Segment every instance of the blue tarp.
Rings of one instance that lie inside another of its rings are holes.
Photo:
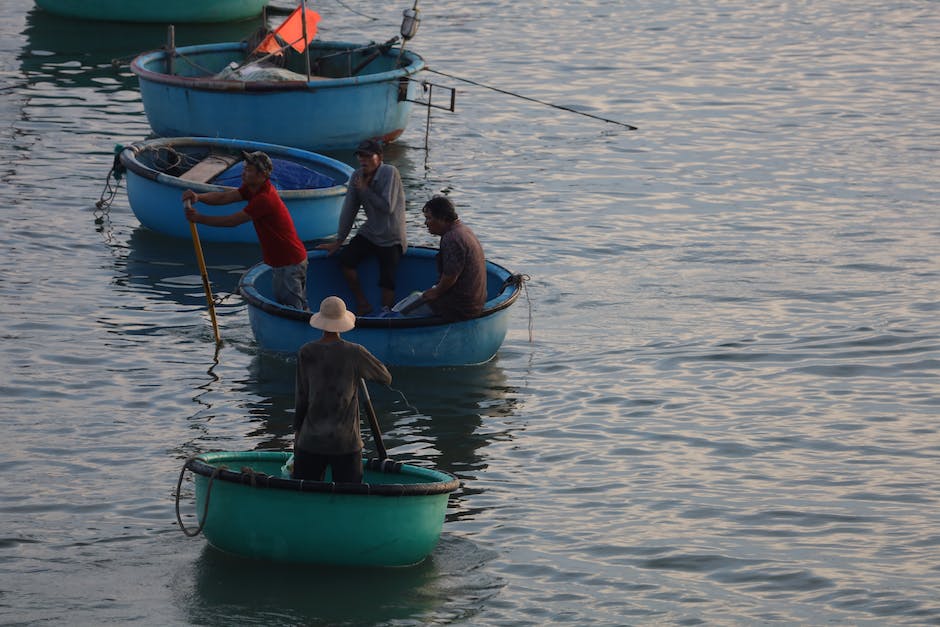
[[[277,158],[272,158],[274,169],[270,180],[277,190],[296,190],[326,188],[337,185],[333,178],[309,168],[296,162]],[[244,162],[239,162],[216,177],[211,182],[215,184],[236,187],[241,186],[241,176],[244,166]]]

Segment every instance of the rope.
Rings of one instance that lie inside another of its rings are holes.
[[[378,21],[378,18],[367,15],[352,8],[340,0],[335,0],[339,5],[356,14],[366,18],[372,21]]]
[[[105,186],[100,195],[98,200],[95,204],[96,208],[94,212],[95,220],[96,224],[103,224],[109,217],[110,208],[117,193],[120,186],[120,181],[125,170],[123,165],[120,162],[120,152],[116,149],[112,165],[106,177]],[[112,184],[112,177],[115,182]]]
[[[284,8],[270,5],[265,8],[266,14],[288,15],[295,10],[291,8]],[[372,21],[377,21],[379,18],[372,17],[354,9],[340,0],[335,0],[337,4],[345,8],[351,12],[366,18]]]
[[[154,168],[164,172],[181,166],[187,164],[195,165],[198,161],[196,158],[180,153],[171,146],[163,146],[155,148],[150,145],[140,152],[151,152],[155,154],[152,159]]]
[[[508,285],[513,285],[523,290],[528,308],[528,324],[529,342],[533,343],[533,335],[532,328],[533,322],[531,301],[528,294],[526,283],[530,280],[530,276],[526,274],[514,274],[506,279],[505,284]]]
[[[214,480],[221,471],[223,467],[219,466],[215,467],[209,479],[206,495],[202,518],[194,532],[187,529],[181,519],[179,503],[181,486],[188,462],[198,457],[194,456],[187,459],[183,466],[178,480],[175,498],[176,519],[183,533],[188,537],[196,537],[203,529],[207,520],[208,511],[212,488]]]
[[[235,292],[230,292],[224,296],[220,297],[216,294],[217,297],[213,299],[215,305],[220,305],[237,295]]]
[[[122,57],[112,58],[110,62],[113,68],[118,68],[129,64],[141,53],[133,53],[135,54],[126,55]]]
[[[573,113],[624,127],[630,130],[637,130],[638,127],[622,122],[579,111],[572,108],[547,102],[499,88],[430,68],[426,67],[427,71],[471,84],[522,99]]]
[[[243,466],[240,470],[241,474],[248,480],[249,485],[253,488],[258,487],[258,483],[259,477],[264,480],[266,480],[270,477],[267,474],[258,472],[249,466]]]
[[[194,68],[203,72],[205,76],[214,76],[216,72],[207,68],[204,66],[192,60],[189,56],[179,53],[178,49],[174,49],[172,52],[173,58],[182,59]],[[172,54],[169,51],[168,54]]]
[[[406,408],[412,411],[416,414],[421,414],[420,410],[416,407],[410,403],[410,402],[402,391],[389,385],[384,386],[389,390],[393,392],[398,394],[401,398]]]

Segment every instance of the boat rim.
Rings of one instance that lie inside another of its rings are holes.
[[[145,65],[167,56],[168,50],[160,49],[139,54],[130,64],[130,69],[139,79],[157,83],[210,91],[238,92],[243,91],[284,91],[309,89],[318,90],[384,82],[409,76],[426,68],[426,63],[420,55],[410,50],[401,51],[401,57],[408,60],[408,64],[403,67],[387,71],[342,78],[319,78],[309,81],[304,80],[290,81],[249,81],[200,77],[179,76],[147,69]],[[177,57],[238,49],[247,50],[247,42],[241,41],[177,47],[175,51]],[[331,49],[357,49],[367,47],[379,47],[385,44],[371,42],[365,46],[348,42],[335,42],[313,41],[311,47]],[[393,46],[390,51],[401,50]]]
[[[143,150],[156,147],[190,146],[223,147],[235,150],[261,150],[275,157],[284,157],[300,162],[306,162],[333,169],[348,179],[355,170],[345,163],[318,153],[292,147],[248,140],[221,138],[195,137],[174,137],[170,138],[157,138],[135,142],[124,147],[119,154],[120,163],[128,170],[144,178],[180,187],[203,191],[213,191],[231,189],[236,187],[186,180],[144,165],[137,157]],[[298,194],[308,195],[312,194],[331,195],[346,191],[347,183],[341,183],[330,187],[301,190],[280,190],[279,195],[283,198]]]
[[[217,455],[219,463],[225,461],[225,457],[236,452],[219,452],[199,455],[187,459],[183,468],[212,480],[260,488],[299,492],[398,497],[407,496],[426,496],[448,494],[460,488],[461,484],[457,477],[444,471],[434,470],[390,460],[369,459],[363,463],[366,469],[389,475],[395,474],[417,476],[430,479],[432,474],[447,478],[443,480],[420,483],[391,483],[385,484],[330,482],[286,478],[253,471],[232,470],[223,464],[213,466],[212,457]],[[265,461],[274,462],[287,459],[284,453],[266,450],[247,457],[237,457],[231,461],[237,464],[252,461]]]
[[[518,299],[520,291],[521,276],[490,260],[485,260],[487,270],[495,269],[507,275],[497,295],[487,299],[487,303],[500,298],[507,290],[511,289],[509,296],[496,304],[485,307],[479,315],[465,320],[449,321],[439,316],[415,317],[357,317],[355,329],[395,329],[443,326],[465,323],[489,317],[511,306]],[[239,281],[238,290],[248,304],[277,317],[308,323],[314,312],[302,310],[282,305],[262,296],[255,286],[255,282],[260,275],[271,268],[268,264],[262,262],[254,265],[245,272]],[[437,248],[422,246],[408,246],[408,251],[437,252]],[[327,257],[326,252],[321,250],[308,250],[308,260],[314,257]]]

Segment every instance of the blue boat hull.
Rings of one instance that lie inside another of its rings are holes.
[[[153,155],[195,155],[210,151],[214,154],[237,154],[241,151],[263,150],[276,161],[275,178],[278,162],[295,165],[337,183],[329,186],[305,189],[280,189],[279,193],[287,206],[300,239],[308,241],[328,238],[335,234],[349,179],[353,171],[348,165],[324,156],[293,148],[240,140],[185,137],[141,142],[125,148],[120,155],[121,163],[126,170],[128,200],[135,215],[143,226],[169,236],[191,238],[189,223],[184,216],[181,199],[183,191],[190,188],[199,193],[231,189],[222,185],[191,181],[169,173],[155,163],[161,160]],[[203,241],[257,243],[257,236],[251,222],[234,227],[214,227],[198,224],[200,237]],[[244,207],[246,202],[215,206],[198,203],[199,212],[210,215],[227,215]]]
[[[329,77],[292,81],[244,81],[215,79],[214,75],[233,63],[242,63],[247,49],[244,43],[222,43],[178,48],[172,73],[167,73],[167,51],[156,51],[139,56],[130,66],[138,77],[143,104],[151,128],[159,136],[235,137],[312,150],[333,150],[354,148],[361,140],[373,138],[391,142],[405,130],[411,109],[411,100],[418,95],[419,86],[407,78],[424,68],[424,60],[408,50],[401,55],[403,67],[394,68],[399,52],[393,48],[372,61],[356,76],[343,76],[340,68],[333,68]],[[313,42],[310,53],[335,54],[357,49],[354,44]]]
[[[416,317],[388,318],[369,316],[357,318],[357,327],[342,335],[345,339],[362,345],[384,363],[394,366],[455,366],[485,363],[495,356],[507,333],[510,307],[518,297],[519,285],[512,273],[495,263],[487,262],[488,298],[483,314],[478,318],[456,322],[446,322],[436,317],[424,318]],[[257,264],[242,277],[239,289],[248,302],[249,319],[257,343],[266,351],[294,354],[304,343],[320,338],[321,332],[309,326],[310,313],[283,306],[273,301],[270,284],[271,268],[265,264]],[[343,278],[335,256],[327,257],[324,251],[315,250],[308,254],[308,301],[314,309],[327,295],[339,295],[349,304],[355,302]],[[435,249],[411,247],[402,259],[396,280],[398,298],[429,287],[437,280]],[[368,260],[359,267],[360,281],[372,303],[378,303],[380,297],[377,285],[377,267],[374,260]]]
[[[69,0],[36,0],[37,5],[48,12],[68,17],[94,20],[160,23],[179,23],[184,22],[203,23],[245,20],[260,15],[268,0]]]

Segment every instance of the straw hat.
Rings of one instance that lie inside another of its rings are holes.
[[[334,332],[343,332],[348,331],[354,328],[356,317],[353,313],[348,311],[343,300],[335,296],[328,296],[321,302],[319,312],[311,316],[309,322],[312,327],[325,331]]]

